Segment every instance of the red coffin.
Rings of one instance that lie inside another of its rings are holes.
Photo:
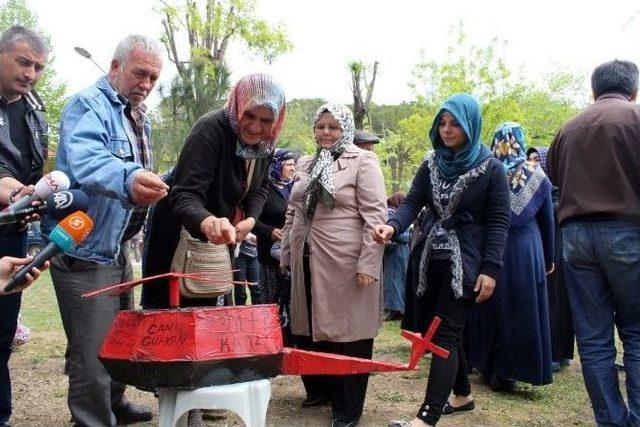
[[[106,337],[99,354],[100,359],[115,380],[134,385],[142,389],[153,389],[157,387],[181,387],[192,388],[245,381],[276,376],[280,373],[282,354],[282,335],[276,305],[255,305],[232,307],[190,308],[167,310],[123,311],[118,314]]]

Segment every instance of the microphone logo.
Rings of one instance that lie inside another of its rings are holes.
[[[75,216],[69,221],[69,225],[74,229],[79,230],[85,227],[85,225],[84,221],[81,217],[77,216]]]
[[[58,191],[58,184],[54,178],[51,173],[44,175],[43,179],[48,187],[54,192]]]
[[[73,200],[73,196],[71,193],[67,192],[57,192],[59,193],[54,193],[53,198],[53,200],[55,204],[56,209],[58,209],[58,210],[67,208],[72,204]]]

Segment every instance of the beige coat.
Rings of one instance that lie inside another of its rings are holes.
[[[308,170],[312,156],[303,156],[299,161],[283,230],[281,260],[281,265],[290,266],[292,278],[291,303],[291,325],[293,334],[311,336],[316,341],[350,342],[375,337],[381,322],[382,276],[382,261],[384,246],[375,243],[370,234],[375,225],[387,222],[386,197],[383,176],[375,153],[362,150],[351,144],[332,165],[335,179],[336,201],[334,209],[330,211],[319,202],[312,223],[307,226],[302,209],[302,196],[309,178]],[[312,304],[312,335],[309,329],[303,270],[303,250],[305,240],[309,244]],[[371,285],[363,289],[357,285],[356,273],[363,273],[378,279]]]

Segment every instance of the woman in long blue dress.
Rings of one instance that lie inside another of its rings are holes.
[[[410,252],[409,245],[411,229],[409,228],[389,241],[385,246],[383,262],[383,275],[385,320],[401,320],[404,313],[404,300],[405,284]],[[398,191],[388,198],[387,202],[389,219],[392,217],[400,204],[406,197],[406,193]]]
[[[469,330],[468,344],[470,365],[478,369],[494,389],[505,391],[512,389],[515,380],[536,385],[552,383],[552,359],[546,274],[553,272],[554,238],[554,223],[551,184],[538,163],[527,161],[525,140],[522,128],[518,123],[508,122],[497,127],[492,145],[492,152],[503,164],[510,184],[511,222],[504,258],[504,266],[499,276],[494,296],[486,303],[476,307],[468,322]]]

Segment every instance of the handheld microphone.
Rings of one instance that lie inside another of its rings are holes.
[[[81,211],[76,211],[59,222],[59,224],[52,231],[49,236],[50,243],[40,252],[35,256],[31,262],[20,269],[11,279],[4,289],[6,293],[23,285],[26,281],[26,277],[30,272],[32,268],[42,268],[45,262],[50,259],[59,252],[68,252],[83,241],[91,231],[93,227],[93,222],[91,218]]]
[[[69,189],[70,181],[66,174],[60,171],[52,171],[41,178],[34,186],[34,191],[31,195],[22,198],[16,202],[8,206],[5,210],[7,212],[14,212],[30,207],[32,202],[44,200],[49,195],[56,192]]]
[[[37,206],[29,206],[21,210],[7,211],[0,212],[0,225],[17,223],[24,220],[27,216],[35,214],[43,215],[47,214],[58,220],[62,219],[76,211],[81,211],[86,212],[89,206],[89,197],[82,190],[67,190],[50,194],[43,203]]]

